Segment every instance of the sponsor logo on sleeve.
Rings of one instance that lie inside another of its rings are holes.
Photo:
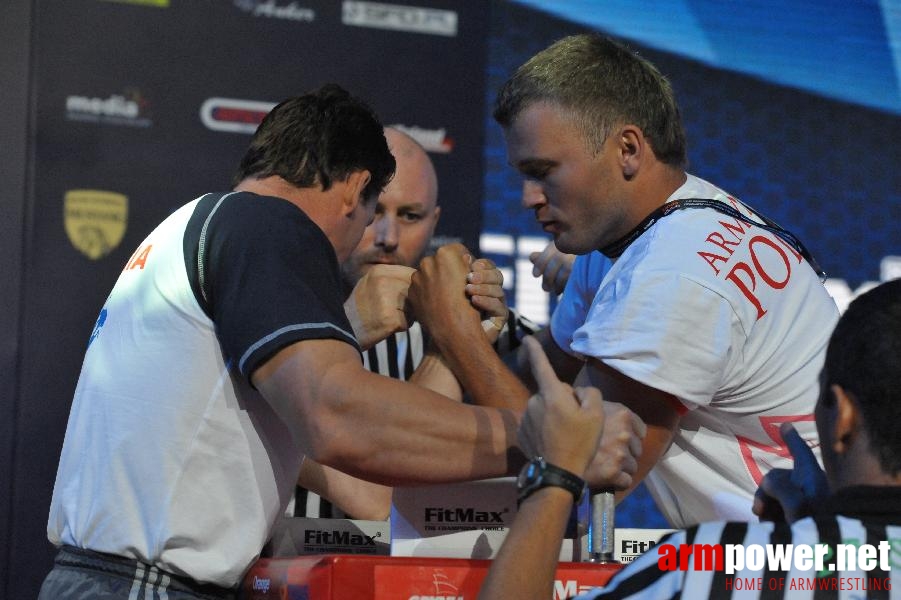
[[[384,3],[349,0],[342,2],[342,23],[346,25],[454,37],[458,34],[458,14],[454,11]]]
[[[124,235],[127,226],[128,200],[127,196],[116,192],[86,189],[67,190],[64,196],[64,225],[67,236],[74,247],[91,260],[99,260],[107,255],[118,246]]]
[[[88,348],[95,340],[100,334],[103,327],[107,319],[108,314],[108,310],[104,307],[100,312],[88,342]]]

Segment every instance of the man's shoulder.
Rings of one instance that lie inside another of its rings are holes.
[[[279,197],[261,195],[246,191],[233,191],[222,193],[210,193],[198,199],[192,214],[190,226],[203,241],[217,238],[239,246],[250,246],[259,250],[269,246],[276,250],[286,246],[296,249],[302,249],[302,254],[314,261],[320,259],[322,251],[329,255],[332,248],[331,243],[318,225],[294,203]]]
[[[254,220],[258,218],[288,218],[292,221],[315,225],[302,209],[292,202],[283,198],[272,196],[262,195],[247,191],[232,191],[226,192],[209,193],[199,198],[198,210],[202,210],[210,215],[219,217],[223,215],[238,216]]]

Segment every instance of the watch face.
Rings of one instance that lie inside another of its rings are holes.
[[[521,470],[517,479],[518,497],[518,502],[522,502],[538,489],[547,486],[555,486],[563,488],[572,494],[574,501],[579,502],[585,488],[584,480],[562,468],[546,462],[543,457],[538,456],[530,460]]]
[[[536,458],[524,465],[519,474],[517,481],[517,487],[521,490],[528,489],[540,483],[543,472],[544,462],[542,458]]]

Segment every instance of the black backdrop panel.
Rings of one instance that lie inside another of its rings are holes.
[[[13,465],[16,425],[18,378],[17,368],[20,339],[20,324],[23,238],[28,144],[28,90],[30,43],[31,2],[27,0],[8,0],[3,7],[3,16],[0,20],[0,104],[4,109],[4,118],[0,119],[0,181],[4,182],[0,203],[0,415],[0,597],[7,598],[15,597],[10,593],[4,593],[8,588],[8,558],[11,550],[7,541],[12,526],[11,509],[13,493]]]
[[[70,0],[36,2],[35,20],[34,135],[33,195],[29,198],[34,217],[25,259],[23,331],[15,461],[13,468],[9,572],[16,573],[16,596],[34,597],[54,553],[46,538],[47,512],[66,420],[85,345],[98,312],[116,276],[140,240],[169,212],[202,193],[226,189],[250,136],[248,132],[221,130],[240,126],[243,112],[218,112],[211,126],[201,118],[201,108],[212,99],[236,100],[239,107],[265,106],[332,81],[369,101],[385,123],[407,127],[432,151],[440,182],[443,211],[439,232],[476,247],[481,226],[482,125],[488,3],[416,0],[415,7],[387,9],[366,2],[241,0],[211,2]]]

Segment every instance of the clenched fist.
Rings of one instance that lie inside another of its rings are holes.
[[[405,330],[409,327],[406,312],[406,302],[412,276],[415,270],[406,266],[376,264],[371,267],[355,286],[344,307],[356,337],[363,350],[370,348],[378,342],[399,331]]]

